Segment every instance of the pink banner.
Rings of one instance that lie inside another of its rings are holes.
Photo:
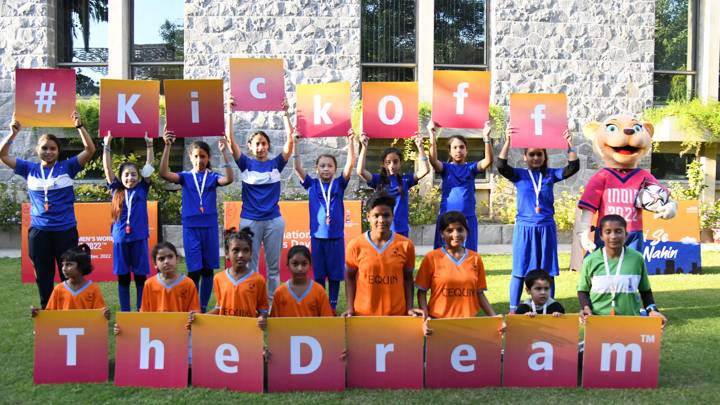
[[[297,85],[297,130],[304,137],[318,137],[345,136],[351,127],[350,83],[345,82],[341,83]]]
[[[231,93],[235,100],[234,111],[280,111],[282,102],[285,97],[284,70],[284,61],[280,59],[246,58],[230,58],[230,81]]]
[[[71,117],[76,105],[76,72],[72,69],[16,69],[15,76],[15,110],[16,118],[23,127],[74,127],[74,122]]]
[[[511,138],[511,148],[553,148],[564,149],[568,146],[562,134],[567,128],[567,98],[565,94],[516,94],[510,95],[510,125],[516,128],[518,132]]]
[[[143,138],[146,133],[152,138],[158,137],[159,131],[159,81],[151,80],[123,80],[101,79],[100,94],[100,135],[104,136],[108,131],[112,132],[113,137]]]
[[[414,82],[372,82],[370,83],[362,83],[362,130],[367,133],[370,138],[410,138],[418,129],[418,84]]]
[[[164,84],[166,105],[167,129],[173,131],[177,137],[192,137],[223,136],[225,131],[224,126],[223,86],[222,80],[165,80]]]

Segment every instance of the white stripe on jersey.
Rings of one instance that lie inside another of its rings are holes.
[[[617,288],[617,293],[634,293],[638,291],[638,287],[641,280],[641,275],[621,275],[617,277],[604,275],[594,275],[591,280],[592,284],[591,292],[612,294],[612,290],[611,289],[613,285]]]
[[[275,168],[268,172],[261,172],[246,170],[241,172],[241,181],[248,184],[255,185],[261,185],[272,184],[280,182],[281,180],[280,172]]]
[[[36,177],[33,175],[28,175],[27,180],[27,184],[28,190],[35,191],[44,191],[44,186],[46,181],[48,182],[49,186],[48,190],[57,190],[69,187],[73,187],[75,181],[67,174],[60,174],[62,175],[45,180],[40,177]]]

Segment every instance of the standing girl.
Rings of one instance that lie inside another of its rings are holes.
[[[429,171],[428,158],[425,154],[422,137],[419,133],[415,134],[414,140],[418,150],[418,158],[420,162],[418,173],[408,172],[401,175],[402,152],[394,147],[386,148],[381,155],[382,167],[379,174],[373,174],[365,169],[366,158],[368,147],[368,137],[363,133],[361,137],[361,149],[356,173],[367,182],[368,186],[378,191],[384,191],[395,198],[394,219],[391,230],[407,237],[409,233],[409,206],[408,197],[409,189],[417,184],[419,180],[426,176]]]
[[[476,213],[475,182],[476,175],[485,170],[491,165],[493,158],[493,152],[490,135],[492,128],[490,121],[486,122],[483,129],[484,145],[484,158],[477,162],[466,162],[468,151],[467,139],[460,135],[454,135],[448,138],[447,144],[449,155],[448,162],[442,162],[438,160],[436,141],[436,128],[440,127],[436,123],[429,121],[428,128],[430,136],[430,162],[436,172],[442,176],[442,192],[440,210],[436,226],[434,245],[435,249],[442,247],[443,241],[439,225],[441,216],[448,211],[460,211],[465,215],[468,225],[465,247],[477,252],[478,238],[478,229]]]
[[[250,268],[258,269],[260,246],[264,247],[267,270],[269,302],[280,282],[280,270],[279,263],[285,226],[279,207],[279,201],[281,190],[281,173],[290,157],[294,146],[293,129],[288,116],[288,103],[284,101],[282,107],[283,120],[286,134],[286,140],[282,152],[273,158],[268,157],[271,145],[269,136],[264,131],[256,131],[248,138],[247,145],[254,159],[241,152],[239,145],[234,140],[232,120],[232,113],[229,114],[229,129],[226,133],[228,144],[231,148],[233,156],[241,172],[243,202],[241,212],[240,228],[249,227],[253,234],[254,248]],[[234,103],[234,99],[230,99],[230,108]]]
[[[329,284],[330,304],[334,311],[337,304],[340,283],[344,278],[345,251],[344,240],[345,211],[344,206],[344,193],[349,181],[355,161],[354,140],[354,133],[351,128],[348,132],[346,163],[341,176],[335,178],[337,162],[334,156],[327,154],[319,155],[315,163],[318,178],[314,178],[307,174],[302,167],[297,146],[293,156],[294,164],[294,171],[309,195],[310,229],[314,279],[317,283],[324,287],[326,278]]]
[[[498,157],[497,167],[500,174],[515,184],[517,191],[517,213],[513,236],[513,269],[509,288],[510,312],[513,313],[517,310],[522,292],[524,278],[528,272],[534,269],[543,269],[552,277],[559,275],[557,248],[557,232],[554,217],[554,202],[553,185],[575,174],[579,169],[579,161],[572,145],[572,137],[567,130],[563,135],[568,144],[568,165],[563,168],[547,168],[547,150],[532,148],[524,149],[524,159],[528,166],[527,169],[513,168],[508,164],[507,159],[511,138],[517,131],[513,126],[506,129],[506,139]],[[551,278],[550,298],[554,298],[554,279]]]
[[[121,311],[130,311],[130,273],[133,272],[136,289],[136,307],[139,311],[142,298],[143,287],[150,272],[148,257],[148,241],[149,235],[147,205],[147,198],[150,187],[150,177],[153,172],[153,140],[146,136],[146,162],[141,172],[132,162],[123,162],[118,169],[119,179],[115,176],[112,165],[111,146],[112,135],[109,130],[104,138],[103,153],[103,168],[108,186],[112,191],[112,204],[111,213],[113,221],[111,228],[113,240],[113,273],[118,277],[118,294]]]
[[[336,308],[331,308],[327,294],[322,286],[308,278],[308,272],[312,263],[310,250],[305,245],[296,245],[289,249],[287,256],[287,265],[291,274],[291,279],[281,285],[276,291],[270,317],[312,317],[333,316]]]
[[[233,183],[233,172],[228,156],[224,153],[227,147],[225,139],[220,139],[217,144],[224,162],[225,177],[211,170],[209,145],[202,141],[193,141],[188,151],[193,170],[176,173],[169,170],[169,155],[171,146],[175,139],[174,132],[165,130],[163,137],[165,145],[160,165],[160,176],[168,181],[182,185],[182,207],[183,241],[188,274],[199,291],[200,297],[201,311],[205,312],[211,295],[214,270],[219,267],[219,251],[218,216],[216,203],[218,186],[225,186]]]
[[[77,112],[73,112],[72,117],[79,133],[84,147],[80,153],[67,159],[60,161],[60,141],[54,134],[42,134],[38,140],[36,150],[40,163],[36,163],[19,159],[9,154],[10,145],[21,129],[21,124],[15,118],[14,113],[10,127],[10,134],[4,138],[0,144],[0,159],[17,174],[26,179],[31,206],[31,221],[28,236],[28,252],[33,264],[40,297],[41,307],[45,308],[53,289],[56,270],[61,266],[61,255],[69,249],[77,246],[78,240],[77,223],[74,211],[75,196],[73,186],[73,179],[82,168],[92,157],[96,149],[94,143],[85,129]],[[65,277],[60,271],[60,278],[64,281]]]

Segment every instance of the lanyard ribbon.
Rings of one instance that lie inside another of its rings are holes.
[[[617,292],[618,286],[618,280],[624,258],[624,254],[625,248],[623,247],[617,264],[615,274],[611,281],[610,285],[611,291],[611,315],[615,315],[615,308],[616,304],[615,300]],[[607,254],[605,246],[602,249],[603,253],[604,265],[606,274],[609,278],[611,277]]]
[[[43,180],[44,198],[44,207],[45,211],[49,211],[48,191],[50,186],[54,181],[52,176],[54,169],[54,165],[50,170],[46,178],[42,165],[40,165],[40,170],[41,176]]]
[[[126,234],[130,234],[131,232],[130,220],[131,216],[132,204],[132,200],[136,192],[136,190],[131,193],[128,192],[128,190],[125,190],[125,203],[127,208],[126,229],[125,227]]]
[[[325,202],[326,208],[326,224],[330,225],[330,208],[331,192],[333,184],[335,180],[334,178],[330,183],[327,189],[327,195],[326,193],[324,187],[323,189],[322,181],[320,181],[320,188]]]
[[[537,184],[536,182],[532,172],[530,169],[527,169],[529,175],[532,182],[533,187],[535,195],[535,205],[536,205],[535,209],[536,213],[540,213],[539,201],[539,197],[540,191],[542,184],[542,172],[539,172],[539,178]]]
[[[532,309],[532,312],[537,313],[536,305],[535,304],[533,300],[531,299],[530,301]],[[543,306],[543,310],[542,314],[545,315],[547,314],[547,305],[548,307],[547,300]]]
[[[202,198],[204,190],[206,184],[207,174],[208,173],[207,168],[204,172],[204,173],[202,181],[202,185],[199,184],[196,176],[196,172],[192,171],[193,177],[192,175],[196,188],[196,189],[199,195],[199,204],[200,204],[199,208],[201,213],[204,213],[203,202]]]

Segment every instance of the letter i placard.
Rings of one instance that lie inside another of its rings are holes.
[[[120,333],[116,338],[115,377],[115,386],[126,386],[180,388],[187,386],[188,372],[189,340],[186,325],[188,318],[188,313],[181,312],[163,313],[142,313],[118,312],[115,317]]]
[[[164,80],[166,107],[167,129],[174,132],[177,137],[223,136],[224,132],[223,80]]]
[[[578,341],[578,325],[577,314],[555,317],[548,315],[538,315],[533,318],[522,315],[508,315],[507,324],[503,373],[503,386],[524,387],[577,387]]]
[[[511,139],[511,148],[549,148],[564,149],[568,146],[563,136],[563,132],[568,128],[567,121],[567,98],[565,94],[523,94],[518,93],[510,95],[510,125],[516,128],[517,132]]]
[[[350,85],[347,81],[340,83],[297,85],[297,130],[304,137],[320,137],[345,136],[351,126]]]
[[[660,319],[656,317],[612,316],[592,316],[587,319],[585,330],[585,344],[583,360],[583,374],[582,383],[584,388],[653,388],[657,387],[659,371],[660,349],[662,332]]]
[[[114,137],[142,138],[147,133],[150,138],[158,137],[159,129],[159,81],[151,80],[123,80],[101,79],[100,94],[100,109],[99,128],[101,136],[105,136],[109,130]]]
[[[268,323],[268,348],[271,354],[268,364],[268,392],[299,391],[339,391],[345,388],[345,363],[341,357],[345,343],[345,319],[337,317],[316,318],[269,318]]]
[[[108,342],[107,323],[102,310],[73,310],[69,311],[40,311],[34,319],[35,327],[34,383],[61,383],[106,382],[108,377]]]

